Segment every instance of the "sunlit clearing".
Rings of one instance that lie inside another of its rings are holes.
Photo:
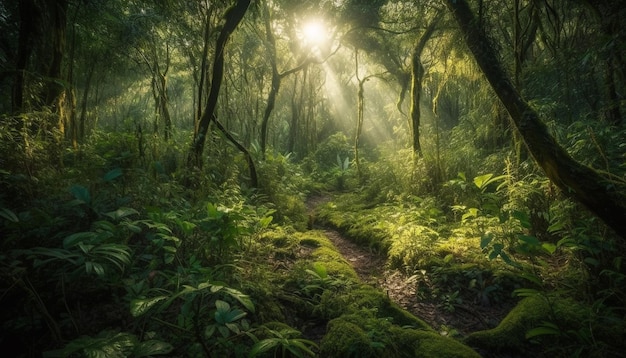
[[[306,46],[319,46],[324,44],[328,41],[329,37],[328,30],[324,22],[318,19],[312,19],[304,23],[301,29],[302,38]]]

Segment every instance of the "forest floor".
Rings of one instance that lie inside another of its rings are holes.
[[[428,323],[432,328],[444,334],[465,336],[473,332],[493,328],[502,320],[513,307],[514,303],[486,306],[475,305],[467,306],[462,304],[444,305],[439,302],[432,302],[418,299],[417,286],[415,279],[398,270],[391,270],[386,265],[386,257],[354,243],[337,231],[330,228],[314,225],[314,228],[322,230],[343,257],[352,265],[362,282],[369,284],[384,291],[391,300],[407,311]],[[331,199],[329,196],[315,196],[308,199],[306,204],[309,215],[315,215],[315,208]]]

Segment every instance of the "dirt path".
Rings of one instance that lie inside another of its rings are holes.
[[[323,230],[326,235],[332,242],[345,259],[350,262],[360,278],[363,282],[378,287],[385,292],[392,301],[423,320],[443,334],[458,334],[463,336],[475,331],[482,330],[494,327],[500,320],[512,307],[488,307],[455,305],[452,309],[444,306],[438,302],[425,302],[418,299],[416,292],[417,287],[416,282],[399,271],[386,269],[386,257],[370,251],[352,242],[333,229],[314,226],[314,228]],[[331,199],[330,197],[320,196],[309,199],[306,204],[310,215],[315,215],[315,208]]]

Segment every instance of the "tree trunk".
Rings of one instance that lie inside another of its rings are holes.
[[[421,119],[420,108],[420,104],[422,89],[422,85],[424,73],[424,68],[421,62],[421,55],[427,42],[432,36],[441,17],[441,13],[440,11],[429,25],[424,33],[416,43],[411,55],[411,102],[410,113],[412,136],[412,143],[414,154],[418,157],[422,157],[422,151],[420,141],[420,123]]]
[[[466,43],[496,94],[507,109],[531,154],[550,180],[562,190],[564,194],[581,203],[600,218],[620,236],[626,239],[626,200],[617,183],[576,161],[558,144],[538,115],[520,95],[505,72],[486,36],[478,25],[466,0],[445,0],[446,4],[452,13],[463,33]]]
[[[275,38],[272,31],[268,6],[266,2],[264,2],[264,18],[266,34],[267,48],[269,59],[272,69],[272,76],[270,92],[268,96],[267,103],[261,123],[261,150],[263,159],[265,159],[268,127],[269,120],[271,113],[274,109],[276,97],[281,85],[281,77],[278,71],[276,59],[276,47]]]
[[[218,96],[223,78],[224,66],[224,53],[226,45],[231,35],[237,27],[243,18],[250,4],[251,0],[238,0],[235,5],[228,9],[225,15],[226,20],[217,40],[216,45],[212,74],[211,87],[204,112],[200,118],[198,125],[198,130],[193,142],[190,156],[192,160],[190,164],[201,166],[201,161],[203,151],[210,122],[213,120],[218,100]]]

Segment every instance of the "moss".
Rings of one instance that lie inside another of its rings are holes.
[[[356,313],[344,315],[329,322],[328,331],[320,343],[321,356],[328,357],[418,357],[424,358],[455,357],[479,357],[479,355],[470,348],[448,337],[443,337],[432,331],[402,328],[393,324],[390,320],[376,317],[372,311],[362,310]]]
[[[561,327],[576,327],[584,318],[582,309],[574,300],[536,295],[521,300],[517,305],[501,322],[496,328],[472,333],[466,339],[465,343],[473,347],[487,350],[491,352],[506,352],[522,354],[531,354],[532,347],[526,338],[526,333],[531,329],[536,327],[543,322],[557,318]]]
[[[321,246],[321,243],[317,240],[314,238],[304,238],[300,240],[300,244],[304,246],[313,248],[317,248]]]
[[[407,351],[403,352],[403,356],[419,358],[469,358],[474,357],[478,358],[481,356],[469,347],[451,338],[442,336],[435,332],[420,330],[413,330],[403,329],[399,327],[392,327],[390,331],[398,345],[402,347],[411,347],[413,351]]]
[[[353,306],[360,308],[377,309],[377,316],[382,318],[387,317],[391,318],[393,323],[404,326],[411,326],[423,329],[431,329],[426,323],[400,307],[389,299],[384,293],[370,286],[363,285],[361,288],[354,291],[353,300]]]
[[[320,343],[320,356],[329,358],[338,357],[373,357],[378,356],[377,352],[371,346],[371,342],[365,331],[362,330],[357,324],[341,319],[329,321],[327,333],[322,339]]]

